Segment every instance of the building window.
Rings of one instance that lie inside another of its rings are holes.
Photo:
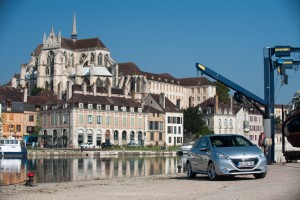
[[[125,126],[128,124],[126,122],[127,120],[125,116],[123,117],[122,118],[122,125]]]
[[[118,126],[118,116],[115,116],[114,119],[114,125],[117,126]]]
[[[83,114],[79,114],[78,118],[79,116],[79,121],[78,119],[79,123],[79,124],[83,124],[84,122],[84,118]]]
[[[101,110],[101,105],[97,105],[97,110]]]
[[[88,123],[91,124],[93,123],[93,116],[92,115],[88,115]]]
[[[29,122],[33,122],[34,120],[34,115],[29,115]]]
[[[172,126],[168,126],[167,134],[168,133],[173,133],[173,127]]]
[[[102,122],[101,116],[99,115],[96,116],[97,124],[101,124]]]
[[[162,132],[159,132],[159,140],[162,141]]]
[[[114,140],[118,140],[119,139],[119,135],[118,131],[114,131]]]
[[[154,132],[150,132],[150,140],[152,140],[153,142],[154,138]]]
[[[179,126],[178,129],[178,134],[181,134],[181,126]]]
[[[130,120],[130,124],[131,128],[134,128],[135,123],[134,122],[134,117],[131,117]]]
[[[169,137],[169,143],[172,143],[172,137]]]
[[[81,109],[83,109],[83,103],[79,103],[78,107]]]
[[[122,134],[122,140],[127,140],[127,135],[126,131],[123,131]]]
[[[55,115],[51,115],[51,125],[57,125],[57,116]]]
[[[21,125],[16,125],[16,130],[17,132],[21,132]]]
[[[93,135],[92,134],[88,134],[87,142],[93,143]]]
[[[68,122],[68,115],[67,114],[63,114],[62,119],[62,124],[67,124]]]
[[[109,105],[105,105],[107,106],[105,107],[108,112],[110,110],[110,106]]]
[[[93,105],[92,104],[88,104],[88,109],[93,109]]]
[[[112,117],[108,116],[106,118],[106,124],[109,125],[111,124],[111,118]]]

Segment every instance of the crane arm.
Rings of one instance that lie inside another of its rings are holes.
[[[251,100],[264,106],[268,105],[267,104],[266,101],[260,98],[247,90],[240,86],[228,79],[224,77],[216,72],[201,64],[197,63],[196,64],[196,68],[208,76],[220,82],[239,93],[243,94],[246,98]]]

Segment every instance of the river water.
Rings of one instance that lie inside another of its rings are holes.
[[[183,157],[177,156],[168,156],[164,155],[160,156],[141,156],[137,155],[137,156],[96,157],[74,158],[45,158],[31,159],[27,158],[19,159],[0,159],[0,186],[7,185],[24,183],[28,178],[26,173],[31,172],[35,173],[34,180],[34,184],[54,182],[67,182],[89,180],[93,180],[110,179],[118,177],[136,177],[152,175],[179,173],[182,169],[178,168],[178,165],[183,166]]]

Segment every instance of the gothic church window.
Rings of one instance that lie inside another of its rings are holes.
[[[101,52],[98,56],[98,65],[102,65],[103,63],[102,58],[102,54]]]
[[[93,57],[95,57],[93,53],[91,54],[90,63],[94,63],[95,58]]]
[[[50,70],[50,74],[53,75],[54,73],[54,63],[55,53],[52,51],[51,50],[48,54],[47,61],[48,66],[49,64]]]
[[[46,69],[46,73],[45,71],[46,75],[49,75],[50,71],[48,67]]]
[[[82,54],[79,62],[81,64],[83,64],[86,58],[86,55],[84,54]]]

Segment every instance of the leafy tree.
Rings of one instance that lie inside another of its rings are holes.
[[[36,122],[36,126],[34,128],[34,134],[36,135],[40,134],[39,133],[42,129],[42,122],[39,115],[38,114]]]
[[[198,107],[191,107],[184,110],[184,126],[187,133],[190,133],[200,135],[198,134],[204,135],[208,133],[209,132],[207,127],[205,124],[205,123],[202,118],[202,114],[199,111]]]
[[[219,101],[225,104],[229,103],[229,94],[230,90],[227,86],[222,83],[218,81],[215,81],[214,83],[216,87],[216,93],[218,96]]]
[[[282,122],[280,117],[278,116],[277,116],[274,121],[275,125],[281,125]]]
[[[35,85],[31,92],[31,96],[37,96],[40,92],[44,90],[43,88],[37,87]]]

